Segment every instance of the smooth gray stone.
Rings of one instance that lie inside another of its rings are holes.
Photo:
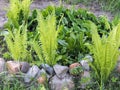
[[[65,77],[69,69],[67,66],[55,65],[53,67],[55,72],[59,79],[60,78],[61,79]]]
[[[21,67],[21,72],[26,73],[27,73],[28,69],[29,71],[30,65],[30,64],[26,62],[22,62],[20,63]]]
[[[56,75],[53,77],[51,79],[49,83],[49,85],[51,89],[49,90],[74,90],[74,86],[75,86],[71,76],[67,74],[66,77],[62,78],[64,79],[59,79]]]
[[[33,65],[28,71],[25,75],[24,80],[25,83],[30,83],[31,81],[32,80],[36,77],[39,72],[39,68],[35,65]]]
[[[55,73],[54,69],[47,64],[42,64],[41,63],[40,68],[43,68],[47,73],[47,74],[51,75],[51,76],[55,74]]]
[[[87,60],[81,60],[80,62],[83,68],[87,71],[89,71],[90,70],[89,63]]]

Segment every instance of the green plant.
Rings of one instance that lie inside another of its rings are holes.
[[[24,60],[31,57],[27,57],[30,56],[30,55],[27,49],[28,48],[27,33],[27,25],[25,26],[23,25],[18,28],[20,29],[14,29],[13,32],[10,30],[8,30],[8,34],[6,35],[5,36],[6,41],[7,45],[8,48],[10,53],[11,53],[12,58],[15,60]]]
[[[44,19],[43,15],[40,13],[39,12],[38,19],[38,25],[37,30],[40,35],[39,36],[39,43],[38,41],[34,41],[32,45],[33,45],[33,47],[39,58],[42,63],[46,63],[50,65],[52,65],[56,64],[58,58],[57,57],[57,49],[58,45],[57,44],[57,40],[58,34],[60,30],[59,26],[57,27],[56,26],[56,20],[55,13],[53,10],[52,14],[49,15]],[[57,29],[56,31],[56,27]]]
[[[100,90],[104,89],[103,88],[104,83],[105,84],[108,79],[109,76],[115,67],[116,63],[117,63],[117,59],[119,54],[119,49],[118,51],[120,44],[120,24],[119,24],[115,27],[114,27],[112,31],[111,30],[108,36],[104,35],[101,36],[103,37],[100,37],[97,31],[97,27],[92,23],[90,24],[93,29],[92,30],[92,38],[93,44],[89,47],[94,56],[94,61],[91,66],[92,66],[93,70],[94,69],[98,79],[100,83]]]
[[[85,45],[84,45],[86,42],[89,43],[91,42],[90,27],[88,23],[86,22],[89,21],[89,20],[95,23],[98,27],[99,32],[102,36],[102,34],[106,34],[111,30],[112,26],[108,21],[107,19],[103,17],[99,18],[95,17],[96,16],[86,10],[80,9],[76,10],[73,8],[70,10],[65,8],[61,6],[59,7],[55,7],[56,25],[60,25],[59,24],[63,26],[63,29],[58,36],[58,49],[57,53],[60,55],[62,55],[62,59],[60,59],[58,63],[65,64],[63,65],[68,65],[72,63],[80,60],[84,55],[89,53],[89,51]],[[27,37],[29,42],[31,40],[34,38],[36,38],[36,41],[40,42],[39,41],[38,39],[39,35],[37,31],[36,32],[36,28],[38,25],[38,21],[37,17],[38,15],[37,10],[34,10],[31,15],[28,16],[27,21],[24,17],[22,9],[17,13],[21,13],[15,16],[19,18],[20,19],[16,20],[20,26],[23,23],[21,22],[25,22],[26,25],[27,23],[27,29],[28,29],[27,33],[28,37]],[[52,13],[53,9],[54,10],[52,6],[49,6],[45,9],[41,10],[41,12],[44,18],[45,18]],[[14,30],[11,28],[17,28],[13,25],[15,24],[10,23],[5,26],[11,30]],[[35,63],[37,59],[38,61],[38,57],[34,52],[34,50],[29,51],[32,52],[32,58],[33,56]],[[28,11],[28,10],[29,9],[25,10]],[[7,20],[9,21],[8,23],[11,21]],[[27,13],[26,15],[28,15]],[[10,16],[12,16],[11,14]]]
[[[101,37],[103,33],[104,34],[108,34],[108,32],[112,29],[112,25],[111,22],[108,21],[106,17],[103,16],[98,18],[93,14],[88,11],[83,9],[79,9],[77,10],[73,8],[69,9],[67,9],[62,6],[58,7],[55,7],[56,22],[58,26],[59,24],[63,26],[63,30],[60,33],[58,37],[58,54],[62,55],[62,59],[61,59],[57,62],[64,65],[68,65],[75,62],[80,61],[80,59],[84,57],[85,55],[89,53],[89,49],[85,46],[85,43],[91,43],[91,37],[90,30],[91,28],[88,22],[89,21],[91,21],[97,25],[98,31]],[[44,17],[45,18],[53,11],[53,7],[49,6],[45,9],[41,10],[42,14]]]
[[[2,55],[6,50],[6,46],[4,38],[4,36],[0,35],[0,56],[2,56]],[[0,33],[1,33],[1,32],[0,31]]]
[[[47,89],[46,89],[44,85],[39,85],[41,84],[35,85],[33,83],[30,85],[25,85],[27,84],[23,83],[23,81],[24,80],[20,79],[24,77],[22,75],[24,74],[21,74],[13,76],[11,75],[12,76],[8,76],[6,72],[2,72],[1,74],[0,72],[0,80],[1,78],[0,83],[0,90],[49,90]]]
[[[28,38],[30,41],[30,39],[35,37],[37,33],[36,30],[37,25],[38,25],[37,17],[38,13],[37,15],[37,10],[36,9],[31,12],[31,17],[30,15],[27,22],[28,22],[27,30],[28,28]]]
[[[3,55],[3,58],[8,60],[12,59],[12,58],[9,52],[5,52]]]
[[[108,81],[105,86],[106,89],[109,90],[119,90],[120,86],[119,87],[120,81],[119,82],[120,78],[120,77],[119,73],[114,70],[111,74]]]
[[[9,50],[11,57],[16,60],[26,60],[24,59],[28,60],[29,58],[29,62],[31,60],[32,56],[30,55],[31,51],[30,49],[31,49],[30,45],[28,45],[28,42],[30,35],[27,30],[27,27],[29,30],[28,26],[29,25],[30,28],[31,24],[30,26],[29,23],[32,23],[32,20],[29,20],[30,16],[29,13],[30,15],[30,5],[32,2],[32,0],[10,0],[10,8],[8,10],[7,15],[8,21],[5,25],[5,30],[7,30],[8,35],[4,35],[5,37],[5,41],[6,39],[7,46]],[[5,58],[7,54],[4,54]]]
[[[9,8],[7,13],[8,21],[6,25],[5,24],[6,28],[12,29],[13,28],[19,28],[20,24],[21,26],[23,22],[26,22],[27,24],[27,18],[28,20],[30,9],[29,9],[31,2],[31,0],[10,0],[10,8]]]
[[[113,25],[115,25],[116,26],[120,21],[119,15],[115,15],[112,21]]]
[[[99,6],[100,4],[100,6],[104,11],[108,11],[112,13],[112,15],[114,15],[119,14],[120,2],[120,0],[91,0],[91,2],[95,2],[94,1],[98,3]]]
[[[70,69],[70,73],[73,75],[79,75],[83,72],[83,68],[80,66]]]
[[[27,24],[28,34],[28,39],[34,38],[32,37],[36,34],[35,32],[37,25],[37,18],[36,20],[37,16],[37,11],[35,10],[32,11],[30,15],[30,6],[32,2],[32,0],[10,0],[10,7],[7,12],[7,14],[8,22],[4,25],[6,30],[7,29],[8,29],[12,31],[14,27],[15,28],[16,28],[18,29],[20,25],[24,24],[22,23]]]

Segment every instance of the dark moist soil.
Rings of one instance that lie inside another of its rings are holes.
[[[84,5],[80,3],[79,2],[76,6],[75,4],[75,8],[83,8],[89,10],[95,14],[96,16],[105,15],[107,16],[109,20],[112,20],[113,17],[111,13],[110,12],[106,12],[100,9],[100,7],[96,2],[92,2],[92,3],[87,6],[88,5]],[[36,9],[34,8],[42,9],[48,6],[48,5],[52,5],[52,4],[57,6],[61,4],[60,3],[59,0],[51,0],[53,1],[47,0],[36,0],[32,3],[31,8],[32,9]],[[0,0],[0,27],[2,27],[6,20],[6,15],[5,17],[6,11],[8,9],[9,3],[8,5],[8,0]],[[63,2],[62,4],[66,7],[69,8],[73,6],[74,5],[67,4]]]

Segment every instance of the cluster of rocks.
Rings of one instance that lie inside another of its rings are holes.
[[[77,81],[81,80],[80,87],[81,88],[85,89],[88,84],[90,84],[91,81],[90,72],[89,62],[91,62],[93,61],[92,57],[88,55],[84,59],[79,62],[74,63],[69,66],[70,67],[66,66],[59,65],[57,64],[52,67],[46,64],[41,64],[40,66],[34,65],[31,66],[30,64],[26,62],[12,61],[6,61],[2,58],[0,58],[0,75],[4,73],[8,73],[5,75],[8,76],[10,79],[13,78],[15,79],[18,78],[17,76],[19,76],[19,77],[25,85],[28,86],[30,86],[31,83],[35,83],[34,85],[38,84],[36,85],[45,84],[47,83],[50,89],[51,90],[72,90],[74,89],[76,85],[74,81],[74,77],[75,78],[79,76],[80,79]],[[71,71],[78,68],[79,67],[83,68],[82,69],[81,71],[80,68],[79,68],[78,73],[74,73]],[[120,63],[118,63],[117,66],[116,70],[120,73]],[[82,82],[83,79],[83,81],[85,80],[86,82]],[[120,62],[120,60],[117,61]],[[1,79],[1,75],[0,77]],[[87,81],[86,80],[87,78]]]
[[[71,64],[68,68],[68,66],[62,66],[57,64],[52,67],[46,64],[42,64],[39,66],[35,65],[31,66],[30,64],[26,62],[10,61],[5,62],[5,60],[1,58],[0,59],[0,73],[5,72],[5,71],[9,74],[7,75],[12,75],[16,76],[20,74],[22,79],[23,79],[23,83],[27,84],[28,85],[32,82],[34,81],[38,83],[36,84],[43,84],[48,83],[49,85],[50,90],[73,90],[75,88],[75,84],[73,78],[74,77],[76,76],[72,74],[70,70],[71,70],[77,67],[82,67],[83,69],[83,71],[78,74],[81,78],[90,78],[90,74],[89,61],[93,61],[91,60],[93,59],[89,56],[86,57],[90,60],[88,61],[89,60],[82,60],[79,62]],[[81,88],[85,88],[85,87],[90,81],[90,80],[86,82],[81,84]]]

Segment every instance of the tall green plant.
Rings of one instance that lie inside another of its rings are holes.
[[[28,57],[28,53],[27,49],[28,45],[27,38],[27,26],[22,25],[22,26],[19,27],[19,29],[14,29],[13,31],[9,30],[8,29],[8,34],[5,36],[6,40],[7,46],[10,52],[13,59],[16,60],[24,60]]]
[[[25,20],[27,20],[29,16],[30,10],[30,6],[32,2],[32,0],[22,0],[21,5],[21,9],[23,13],[24,19]]]
[[[8,21],[5,26],[5,27],[8,31],[8,35],[5,36],[8,49],[10,51],[11,55],[14,60],[24,60],[29,59],[31,58],[30,51],[28,51],[28,37],[27,30],[28,26],[26,25],[28,25],[28,21],[30,9],[30,5],[32,2],[32,0],[10,0],[10,8],[9,8],[7,13]]]
[[[23,21],[26,22],[29,16],[30,9],[30,5],[32,2],[32,0],[10,0],[10,8],[9,8],[7,13],[8,21],[8,27],[6,28],[10,27],[11,29],[11,26],[16,28],[20,28],[19,27],[20,24],[21,26]]]
[[[117,60],[119,53],[119,49],[118,51],[120,44],[120,24],[119,24],[115,27],[114,27],[112,31],[111,30],[108,36],[102,35],[104,36],[100,37],[97,31],[97,27],[93,24],[91,24],[92,28],[92,39],[93,43],[94,44],[90,45],[90,49],[94,56],[94,62],[92,64],[92,68],[95,70],[97,77],[100,81],[101,86],[100,89],[102,90],[103,86],[102,86],[107,80],[113,69],[115,68]]]
[[[20,4],[18,0],[10,0],[10,6],[7,13],[8,20],[9,24],[12,24],[16,27],[18,27],[19,23],[18,24],[19,17],[20,7],[19,9],[20,5]]]
[[[33,47],[38,56],[42,63],[46,63],[50,65],[52,65],[56,64],[57,60],[57,46],[58,48],[57,38],[59,31],[59,29],[60,31],[59,26],[57,30],[56,23],[55,11],[53,11],[52,14],[48,15],[45,19],[41,13],[39,13],[38,18],[38,25],[37,30],[40,35],[39,36],[39,41],[41,42],[34,41],[33,43]]]

